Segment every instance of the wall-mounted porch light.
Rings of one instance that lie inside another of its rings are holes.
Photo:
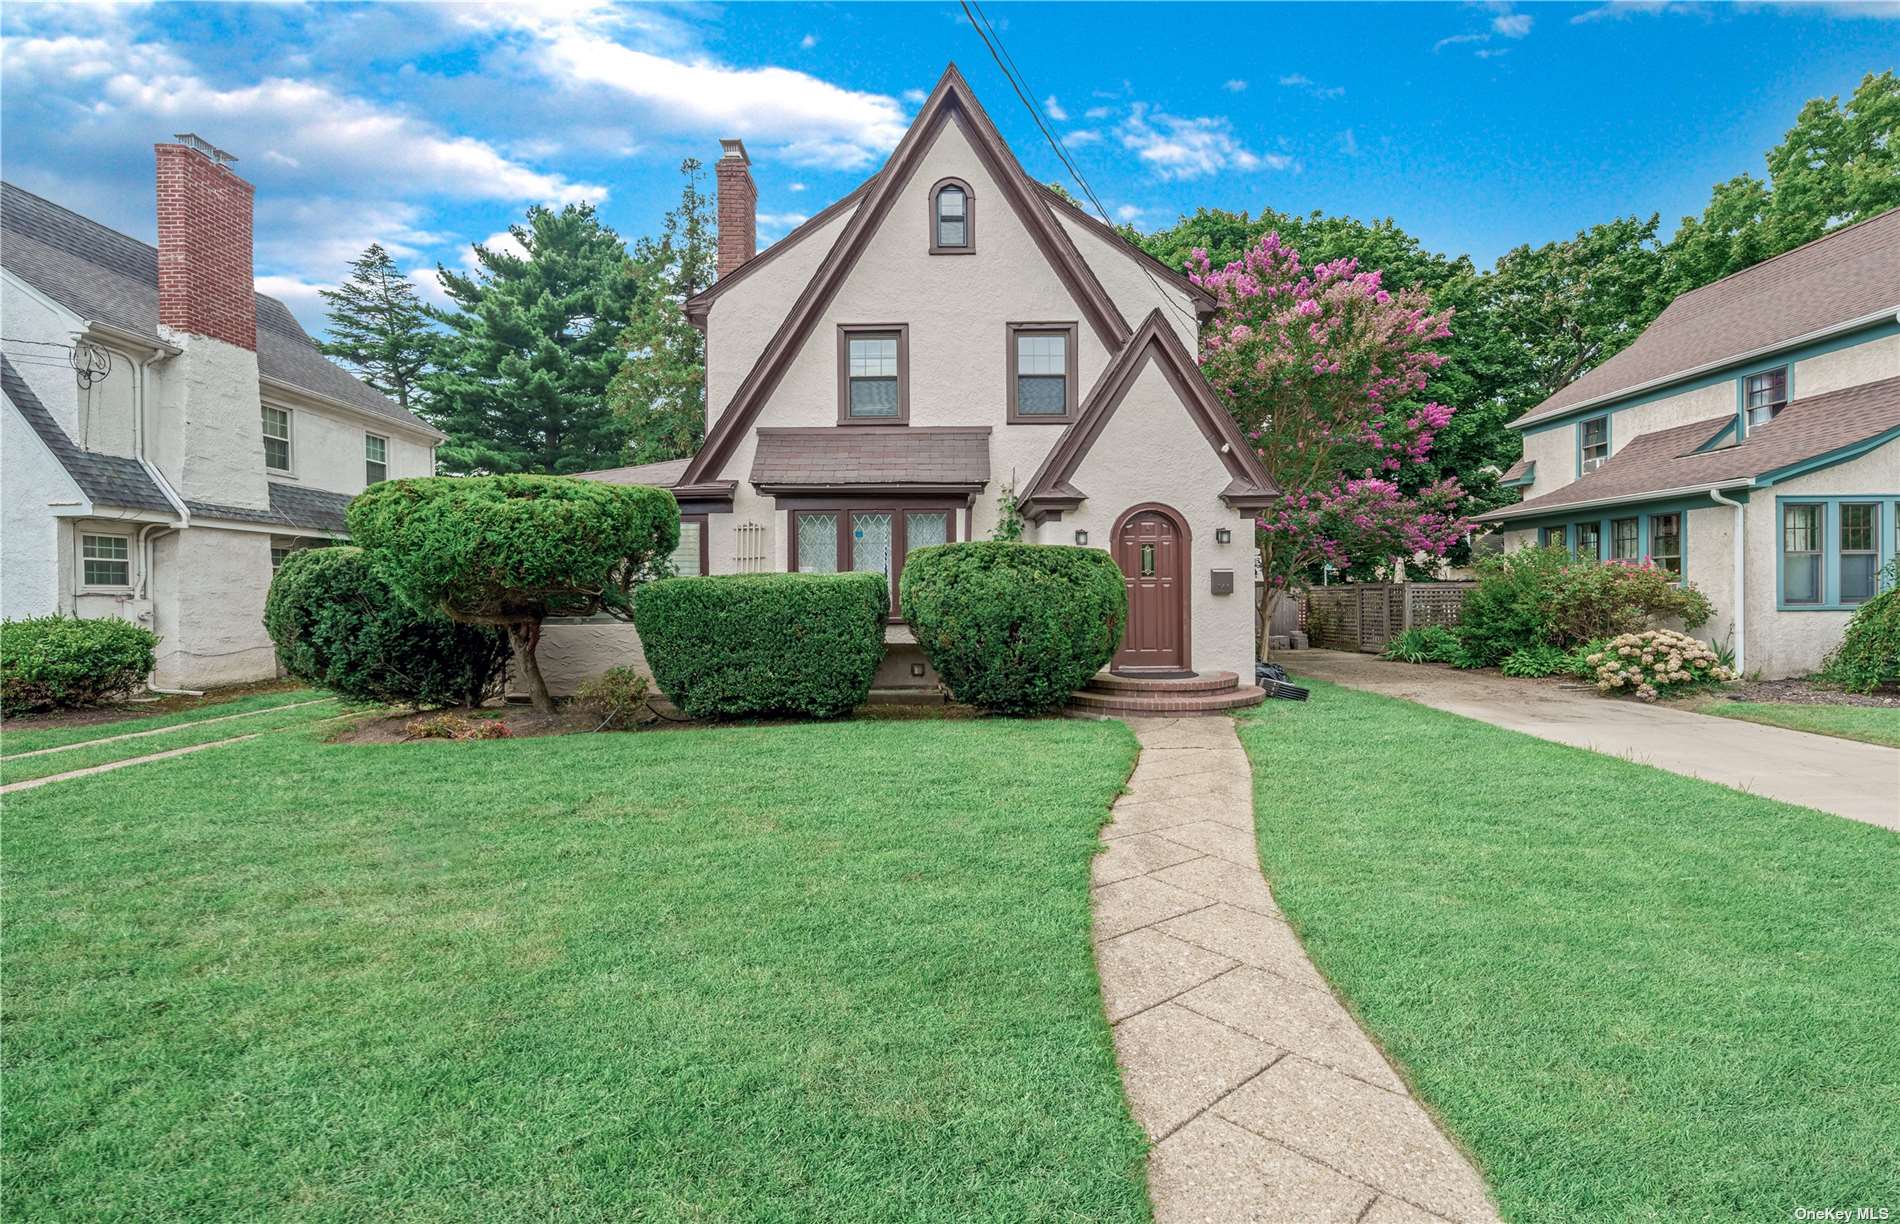
[[[1232,539],[1232,533],[1231,529],[1225,527],[1221,527],[1216,530],[1215,535],[1216,543],[1224,545],[1230,543]]]
[[[1074,532],[1074,541],[1077,546],[1087,546],[1088,542],[1088,534],[1086,530],[1079,529]]]

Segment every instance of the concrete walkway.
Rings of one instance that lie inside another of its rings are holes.
[[[1506,678],[1490,673],[1384,661],[1371,655],[1311,649],[1278,657],[1294,673],[1419,703],[1548,740],[1573,745],[1900,831],[1900,749],[1599,696],[1592,690]]]
[[[1095,862],[1094,921],[1098,965],[1129,1102],[1151,1139],[1150,1192],[1159,1224],[1242,1221],[1389,1224],[1497,1220],[1481,1178],[1435,1125],[1320,977],[1274,902],[1255,855],[1251,768],[1229,718],[1128,719],[1143,747],[1136,769],[1104,835],[1106,850]]]

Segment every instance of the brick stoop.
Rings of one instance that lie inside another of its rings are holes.
[[[1083,689],[1074,694],[1064,712],[1070,716],[1105,718],[1128,717],[1177,717],[1218,714],[1259,704],[1266,698],[1262,687],[1239,684],[1236,674],[1229,672],[1213,672],[1184,677],[1150,678],[1101,672]]]

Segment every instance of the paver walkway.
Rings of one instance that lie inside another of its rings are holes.
[[[1593,691],[1504,678],[1493,674],[1385,661],[1369,654],[1311,650],[1282,655],[1280,661],[1295,673],[1408,700],[1542,738],[1592,750],[1900,831],[1900,749],[1603,697]]]
[[[1229,718],[1127,719],[1143,746],[1137,767],[1105,833],[1106,849],[1095,861],[1094,920],[1098,964],[1129,1101],[1151,1138],[1150,1189],[1157,1221],[1377,1224],[1497,1220],[1480,1177],[1435,1125],[1320,977],[1274,903],[1255,853],[1251,768]]]

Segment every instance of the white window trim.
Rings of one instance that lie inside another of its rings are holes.
[[[108,531],[80,530],[74,533],[75,571],[76,589],[79,594],[126,594],[134,590],[134,541],[131,535]],[[86,538],[106,538],[123,540],[126,546],[127,581],[123,584],[88,584],[85,579],[85,563],[84,548]]]
[[[264,463],[265,471],[270,474],[295,478],[296,466],[298,456],[296,410],[283,404],[262,400],[260,407],[260,436],[262,421],[262,408],[284,413],[286,418],[286,440],[289,450],[290,466],[282,468],[274,467],[269,463],[269,446],[264,446]]]
[[[383,456],[382,465],[384,472],[382,479],[389,480],[390,462],[390,438],[386,435],[378,435],[365,430],[364,439],[364,471],[366,488],[370,482],[368,478],[369,456],[369,443],[371,439],[380,440],[383,444]],[[295,457],[295,453],[293,448],[293,462]]]

